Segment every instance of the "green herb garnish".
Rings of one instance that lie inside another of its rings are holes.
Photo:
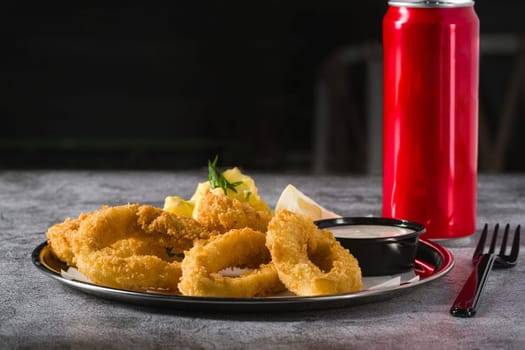
[[[216,155],[213,161],[208,160],[208,178],[210,185],[211,189],[220,188],[222,189],[225,195],[227,195],[227,190],[229,189],[236,193],[237,191],[235,187],[240,185],[243,181],[238,181],[231,184],[216,167],[218,160],[218,156]]]

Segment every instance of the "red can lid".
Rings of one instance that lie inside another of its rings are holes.
[[[463,7],[471,6],[475,5],[473,0],[392,0],[387,2],[390,6],[405,7],[433,8]]]

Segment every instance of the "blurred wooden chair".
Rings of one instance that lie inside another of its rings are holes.
[[[509,56],[513,59],[510,76],[503,98],[501,110],[498,115],[489,115],[485,106],[485,101],[480,97],[479,112],[479,171],[484,172],[500,173],[506,169],[506,155],[509,148],[516,117],[518,113],[519,104],[521,92],[521,100],[525,102],[525,35],[496,35],[483,37],[480,43],[481,61],[485,57],[491,55],[502,55]],[[495,129],[491,128],[489,120],[494,117],[497,121]]]
[[[313,133],[314,140],[313,144],[312,171],[318,174],[336,171],[351,172],[364,172],[373,173],[381,170],[382,138],[382,46],[378,43],[371,43],[358,46],[343,48],[335,52],[326,59],[320,67],[315,89],[315,107]],[[351,69],[356,66],[365,67],[364,81],[355,81]],[[366,101],[357,101],[357,95],[363,95]],[[356,92],[365,92],[360,94]]]

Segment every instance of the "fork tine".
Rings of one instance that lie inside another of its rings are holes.
[[[473,262],[475,261],[482,255],[485,243],[488,230],[488,224],[485,224],[483,229],[479,237],[475,250],[473,254],[473,259],[472,257]]]
[[[499,229],[499,224],[496,224],[494,229],[492,239],[491,241],[489,253],[494,253]]]
[[[503,256],[505,254],[509,231],[510,225],[508,224],[506,224],[502,241],[500,250],[499,255]]]
[[[520,225],[518,225],[514,233],[514,237],[511,250],[510,257],[511,261],[516,261],[518,256],[520,245]]]

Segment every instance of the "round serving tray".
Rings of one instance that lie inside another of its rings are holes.
[[[447,274],[454,267],[454,260],[452,254],[444,247],[437,243],[421,239],[418,243],[417,255],[414,262],[415,272],[419,277],[417,281],[403,283],[397,286],[384,289],[364,290],[352,293],[306,297],[290,296],[279,296],[252,298],[193,297],[179,295],[131,291],[106,287],[65,278],[61,274],[61,270],[66,270],[67,266],[53,256],[46,241],[35,248],[32,254],[32,260],[35,266],[46,275],[66,285],[86,293],[112,300],[146,306],[169,308],[188,311],[211,312],[282,312],[316,310],[345,307],[388,299],[407,292],[414,288],[431,282]]]

